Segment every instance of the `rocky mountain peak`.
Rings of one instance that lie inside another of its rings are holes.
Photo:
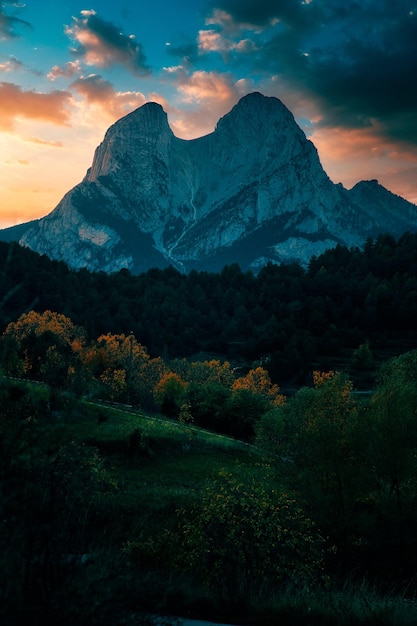
[[[120,163],[124,158],[137,162],[146,157],[148,153],[159,150],[164,150],[173,135],[168,123],[167,115],[160,104],[152,102],[144,105],[119,120],[109,128],[105,135],[104,140],[96,150],[92,165],[85,179],[90,182],[95,181],[100,177],[109,175],[114,171],[119,169]]]
[[[221,130],[228,124],[245,124],[249,123],[253,127],[257,127],[264,130],[270,120],[276,123],[283,122],[289,123],[294,122],[294,118],[292,114],[284,104],[277,97],[268,97],[258,92],[253,92],[241,98],[235,106],[224,116],[217,123],[216,129]]]
[[[382,231],[397,235],[407,230],[417,230],[417,207],[392,194],[377,183],[365,182],[348,191],[341,184],[333,185],[322,167],[316,149],[296,123],[292,114],[279,99],[255,92],[244,97],[218,122],[215,131],[206,136],[188,141],[175,137],[168,123],[167,115],[159,104],[147,103],[112,125],[96,150],[92,164],[83,181],[67,193],[55,209],[49,215],[19,232],[20,243],[56,259],[64,260],[71,266],[113,272],[125,267],[136,273],[171,264],[185,272],[193,268],[217,271],[227,264],[238,263],[244,268],[258,269],[268,262],[296,261],[307,263],[311,256],[337,244],[358,245]]]
[[[305,135],[296,123],[292,114],[278,98],[264,96],[258,92],[254,92],[245,96],[224,116],[217,123],[215,132],[220,135],[226,135],[232,138],[233,143],[252,142],[258,145],[266,141],[270,143],[276,141],[281,136],[290,136],[295,140],[305,141]]]

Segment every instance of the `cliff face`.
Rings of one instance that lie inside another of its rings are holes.
[[[20,242],[34,250],[65,261],[71,266],[111,272],[126,267],[135,273],[171,264],[185,271],[192,268],[218,270],[228,263],[238,262],[243,268],[258,268],[269,261],[296,260],[302,262],[339,242],[349,245],[359,245],[379,232],[390,232],[396,236],[407,230],[417,230],[417,207],[399,198],[373,182],[360,183],[350,191],[332,183],[322,168],[315,148],[295,122],[293,116],[279,100],[254,93],[244,97],[227,115],[220,119],[214,132],[201,138],[188,141],[176,138],[169,127],[167,117],[160,104],[148,103],[115,123],[107,132],[83,181],[67,193],[51,214],[28,227]]]

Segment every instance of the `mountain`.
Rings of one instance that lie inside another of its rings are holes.
[[[38,220],[34,220],[29,222],[13,226],[0,230],[0,241],[9,242],[15,241],[19,241],[28,229],[36,224]]]
[[[175,137],[169,126],[166,113],[158,103],[148,103],[122,118],[109,128],[82,182],[69,191],[50,214],[27,227],[19,236],[20,243],[52,258],[66,261],[70,267],[113,272],[125,267],[136,274],[153,267],[165,267],[171,264],[185,272],[193,269],[218,271],[226,264],[237,262],[244,269],[258,269],[268,262],[295,261],[307,263],[310,257],[340,243],[360,246],[368,238],[384,232],[397,236],[408,230],[417,230],[417,207],[385,189],[374,181],[361,182],[349,191],[340,184],[334,184],[322,168],[316,149],[296,123],[292,114],[279,99],[252,93],[242,98],[218,123],[213,133],[194,140],[183,140]]]

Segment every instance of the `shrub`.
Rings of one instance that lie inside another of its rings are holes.
[[[246,484],[232,475],[222,471],[214,482],[208,486],[200,503],[190,512],[180,511],[181,533],[179,565],[191,567],[199,579],[209,588],[219,594],[222,599],[237,602],[248,597],[259,597],[280,585],[291,583],[302,585],[313,579],[317,581],[321,576],[326,550],[325,541],[313,523],[293,500],[283,493],[279,493],[255,481]]]

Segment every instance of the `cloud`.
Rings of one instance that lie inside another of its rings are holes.
[[[231,42],[227,39],[220,33],[214,30],[200,30],[198,36],[198,46],[200,51],[205,52],[211,52],[215,51],[224,52],[231,50],[236,44],[233,42]]]
[[[30,164],[30,163],[28,160],[24,159],[10,159],[3,162],[8,165],[10,165],[19,164],[17,165],[22,165],[26,166]]]
[[[176,46],[173,45],[169,42],[166,43],[166,51],[172,56],[181,59],[181,65],[189,66],[196,62],[199,56],[199,52],[198,43],[194,42],[189,42],[182,45]]]
[[[60,148],[64,146],[63,142],[59,141],[52,141],[44,140],[40,138],[32,136],[28,137],[25,137],[24,140],[31,143],[40,145],[44,145],[52,147],[56,147]]]
[[[17,17],[14,15],[7,14],[5,10],[7,6],[12,6],[16,8],[20,8],[24,6],[18,2],[6,1],[0,1],[0,40],[17,38],[19,35],[16,29],[20,26],[31,27],[30,23]]]
[[[201,53],[216,52],[220,52],[225,62],[228,62],[230,58],[230,53],[235,52],[242,54],[252,54],[257,50],[257,46],[255,42],[249,39],[240,39],[234,40],[215,30],[209,29],[199,31],[198,36],[198,48]]]
[[[182,65],[177,67],[165,68],[166,75],[174,84],[178,94],[180,107],[172,111],[173,117],[170,123],[176,135],[182,138],[189,139],[202,136],[213,131],[218,119],[230,110],[240,97],[251,90],[250,80],[236,80],[230,73],[210,72],[201,70],[190,73]]]
[[[254,3],[253,0],[221,0],[209,2],[211,9],[205,23],[212,24],[220,24],[226,32],[236,32],[237,30],[248,29],[261,30],[274,24],[280,16],[284,15],[290,18],[297,10],[298,0],[282,0],[278,1],[264,0],[258,0]]]
[[[72,52],[83,60],[87,65],[103,68],[118,64],[123,66],[137,76],[144,76],[151,72],[146,62],[146,58],[140,43],[136,42],[134,36],[123,34],[118,27],[111,22],[106,21],[99,17],[94,10],[81,11],[81,18],[74,17],[71,26],[66,27],[65,32],[80,45]]]
[[[15,121],[21,117],[46,121],[58,125],[68,125],[70,117],[66,107],[71,103],[72,95],[66,91],[55,91],[48,93],[41,93],[33,91],[23,91],[20,86],[6,82],[0,82],[0,129],[9,131],[13,129]]]
[[[22,68],[23,67],[23,63],[17,59],[13,57],[9,57],[8,59],[4,61],[0,61],[0,72],[8,72],[15,71]]]
[[[36,76],[43,76],[43,72],[41,71],[26,65],[21,61],[12,56],[8,57],[9,58],[4,57],[4,60],[0,60],[0,73],[16,72],[22,70]]]
[[[206,102],[226,102],[238,95],[233,78],[225,73],[210,72],[204,71],[196,71],[189,75],[179,71],[177,75],[179,80],[177,86],[182,95],[185,102],[193,102],[197,103]]]
[[[320,103],[321,113],[320,126],[327,127],[374,128],[381,136],[417,144],[417,83],[414,79],[417,74],[417,13],[414,0],[406,0],[400,3],[376,0],[346,0],[342,4],[337,0],[286,0],[250,2],[245,0],[218,0],[212,3],[211,23],[217,22],[220,33],[238,33],[238,29],[253,24],[252,38],[257,44],[258,52],[252,59],[252,71],[277,74],[288,87],[304,93]],[[255,29],[262,29],[262,37]]]
[[[62,66],[54,65],[48,73],[47,78],[52,81],[54,81],[59,78],[72,78],[80,72],[81,68],[81,64],[79,60],[72,62],[67,62]]]
[[[411,201],[416,202],[417,194],[415,183],[417,172],[417,151],[408,145],[385,137],[378,128],[372,127],[360,129],[341,127],[331,129],[323,127],[315,129],[310,138],[318,150],[322,164],[326,172],[334,182],[342,182],[346,187],[350,188],[360,180],[378,178],[379,182],[393,192],[407,198]]]
[[[126,91],[128,92],[116,92],[111,82],[105,80],[101,75],[93,74],[86,77],[82,77],[71,83],[70,87],[85,99],[89,105],[97,106],[109,119],[117,119],[125,115],[146,102],[145,96],[140,92]]]

